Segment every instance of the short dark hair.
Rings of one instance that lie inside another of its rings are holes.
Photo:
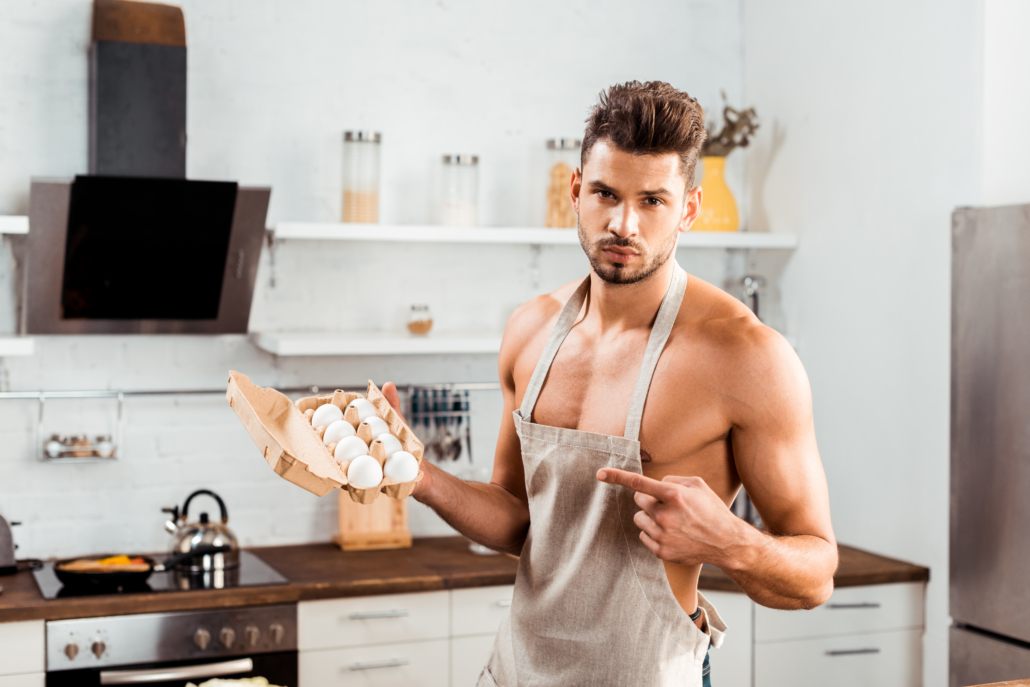
[[[664,82],[655,81],[647,82],[630,81],[612,86],[600,94],[598,102],[592,109],[588,118],[581,151],[581,170],[593,146],[600,140],[607,140],[619,150],[637,155],[658,155],[675,152],[680,158],[681,170],[688,186],[692,183],[697,160],[706,137],[704,112],[696,99]]]

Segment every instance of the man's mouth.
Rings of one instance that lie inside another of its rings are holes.
[[[615,263],[624,264],[629,262],[640,254],[634,251],[609,246],[602,249],[608,259]]]

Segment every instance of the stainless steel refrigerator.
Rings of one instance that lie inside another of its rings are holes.
[[[1030,678],[1030,205],[1008,207],[959,209],[953,214],[951,408],[950,614],[950,684],[954,687]]]

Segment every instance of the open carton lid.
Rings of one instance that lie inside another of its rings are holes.
[[[346,466],[338,464],[306,417],[304,411],[330,402],[344,410],[348,403],[362,395],[337,391],[330,395],[303,398],[294,403],[281,392],[255,385],[242,373],[230,371],[226,398],[268,463],[279,476],[321,497],[336,488],[345,488],[355,502],[371,504],[382,492],[393,498],[402,499],[410,495],[415,485],[422,477],[422,472],[411,482],[397,483],[387,477],[379,486],[367,489],[357,489],[347,483]],[[401,442],[404,449],[413,454],[421,465],[423,458],[423,446],[374,384],[370,380],[366,397],[376,408],[377,414],[386,421],[391,431]],[[383,465],[386,459],[381,450],[381,442],[373,442],[370,453]]]

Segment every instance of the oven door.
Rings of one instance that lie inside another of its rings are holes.
[[[147,685],[151,687],[183,687],[190,682],[197,684],[212,678],[227,678],[264,677],[273,685],[284,687],[298,687],[298,655],[296,651],[257,654],[253,656],[216,659],[201,661],[183,661],[153,664],[142,664],[90,669],[50,672],[46,674],[46,687],[92,687],[102,685]]]

